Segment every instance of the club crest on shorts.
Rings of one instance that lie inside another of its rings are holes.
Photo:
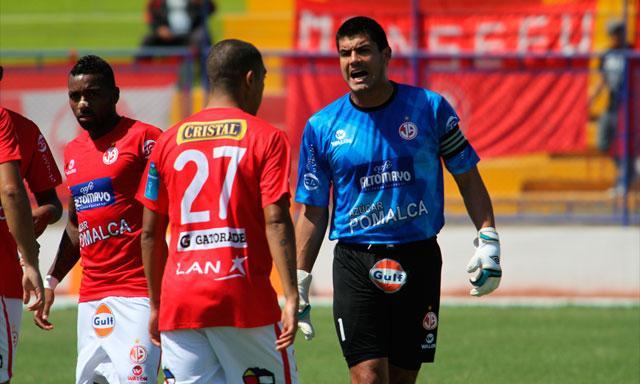
[[[369,272],[369,276],[372,282],[379,288],[386,293],[394,293],[401,289],[407,280],[407,275],[400,263],[391,259],[382,259],[375,263]]]
[[[117,160],[119,152],[117,148],[116,149],[115,144],[113,144],[104,152],[103,157],[103,162],[105,165],[109,165],[114,163]]]
[[[104,337],[109,336],[112,332],[115,326],[115,317],[110,308],[106,304],[102,303],[98,307],[92,319],[92,324],[96,335],[100,337]]]
[[[437,316],[434,312],[430,311],[428,311],[423,320],[423,325],[424,329],[429,330],[433,330],[437,327],[438,323],[438,318]]]
[[[148,353],[145,347],[141,345],[137,344],[136,344],[131,348],[130,353],[130,361],[135,364],[141,364],[145,362],[147,358],[148,354]]]
[[[245,370],[243,374],[243,384],[276,384],[275,375],[270,371],[266,369],[256,367],[252,367]]]

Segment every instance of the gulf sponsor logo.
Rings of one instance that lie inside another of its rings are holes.
[[[115,196],[111,180],[109,177],[105,177],[92,180],[88,182],[74,185],[70,187],[71,193],[72,194],[77,212],[111,205],[115,203]]]
[[[407,280],[407,275],[400,263],[392,259],[382,259],[375,263],[369,272],[369,276],[372,282],[379,288],[386,293],[394,293],[398,291],[403,287]]]
[[[412,157],[403,157],[401,158],[387,159],[380,161],[358,165],[355,172],[359,190],[362,192],[366,192],[398,187],[413,184],[415,180],[413,161]]]
[[[208,122],[189,122],[185,123],[179,127],[176,137],[176,141],[178,145],[190,142],[214,140],[223,139],[242,140],[246,134],[247,126],[246,120],[238,119],[228,119]]]
[[[110,309],[106,304],[102,303],[98,307],[92,319],[92,325],[97,336],[101,337],[105,337],[110,335],[115,327],[115,317]]]
[[[150,140],[146,140],[143,144],[143,148],[142,148],[145,159],[148,159],[151,154],[153,149],[155,146],[156,142],[155,140],[149,139]]]
[[[47,144],[45,139],[43,135],[41,134],[40,134],[37,140],[37,150],[42,153],[46,152],[48,148],[47,149]]]

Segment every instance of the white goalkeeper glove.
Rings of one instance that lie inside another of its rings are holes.
[[[499,237],[494,227],[484,227],[478,232],[478,236],[473,243],[476,248],[475,253],[471,259],[467,266],[467,272],[472,273],[478,270],[474,277],[470,281],[473,287],[469,293],[473,296],[482,296],[490,293],[498,288],[502,274],[500,263],[500,248]]]
[[[309,292],[312,279],[312,275],[304,270],[298,269],[297,272],[297,278],[299,294],[298,326],[306,340],[311,340],[315,335],[315,331],[310,319],[310,315],[311,307],[309,301]]]

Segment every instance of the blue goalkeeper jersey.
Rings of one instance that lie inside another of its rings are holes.
[[[436,235],[444,224],[444,207],[442,158],[449,172],[456,174],[467,172],[477,164],[479,158],[460,130],[458,116],[446,100],[439,94],[420,88],[394,83],[394,94],[384,105],[375,108],[363,109],[353,104],[348,94],[338,99],[311,117],[308,121],[303,134],[300,152],[296,201],[307,205],[328,206],[331,187],[333,190],[333,208],[329,238],[352,243],[395,244],[422,240]]]

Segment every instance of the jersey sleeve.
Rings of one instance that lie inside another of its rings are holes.
[[[297,185],[296,194],[296,201],[303,204],[317,206],[328,206],[330,194],[330,171],[325,159],[325,155],[321,151],[322,146],[317,133],[312,124],[308,122],[303,133],[299,156]]]
[[[277,131],[265,153],[265,158],[264,165],[260,177],[261,204],[263,208],[278,201],[283,195],[290,196],[289,188],[291,153],[290,145],[283,132]]]
[[[21,158],[14,126],[6,109],[0,107],[0,163],[11,161],[20,160]]]
[[[24,177],[28,184],[31,191],[36,193],[52,189],[61,184],[62,178],[50,148],[44,136],[34,124],[34,128],[37,132],[35,139],[36,143],[29,143],[37,149],[32,151],[33,155]]]
[[[142,136],[142,142],[140,146],[140,152],[141,157],[145,159],[145,161],[149,159],[159,137],[163,133],[160,129],[154,126],[148,125],[145,130]]]
[[[479,162],[479,157],[473,148],[467,140],[459,126],[459,118],[454,110],[446,100],[442,98],[436,113],[436,125],[438,130],[439,144],[439,153],[443,160],[448,171],[453,174],[459,174],[464,173],[472,169]]]
[[[160,141],[154,148],[150,155],[141,179],[136,195],[136,199],[149,209],[162,214],[168,214],[168,196],[165,182],[161,170],[162,165],[161,160],[162,147]]]

